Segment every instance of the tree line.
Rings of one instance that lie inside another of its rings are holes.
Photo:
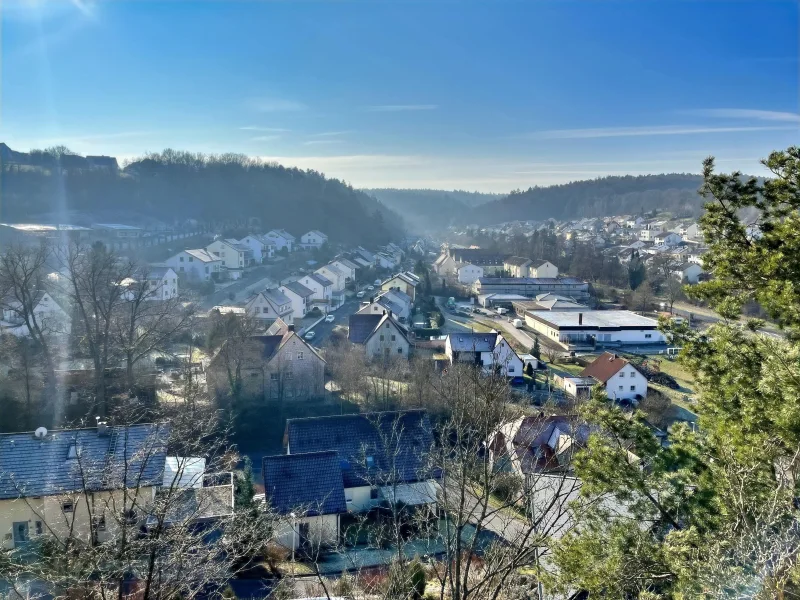
[[[72,166],[68,158],[75,154],[62,146],[30,153],[36,158],[36,165],[23,165],[7,161],[0,164],[0,193],[4,199],[4,219],[11,222],[62,219],[65,213],[82,213],[85,219],[93,220],[95,214],[114,219],[133,219],[156,218],[171,224],[193,219],[204,222],[230,222],[245,218],[257,218],[267,228],[285,228],[297,236],[315,228],[325,232],[333,242],[374,246],[396,239],[402,229],[402,221],[398,215],[370,196],[338,180],[326,178],[322,173],[267,163],[239,154],[210,155],[169,149],[130,160],[119,172],[108,169],[89,169]]]

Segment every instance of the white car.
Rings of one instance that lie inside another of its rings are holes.
[[[307,340],[313,340],[315,336],[315,332],[314,331],[310,331],[306,333],[304,337]]]
[[[335,320],[335,316],[331,314],[330,314],[326,316],[324,320],[328,323],[332,322]]]
[[[371,291],[373,291],[375,289],[374,286],[370,285],[371,286],[367,286],[366,290]]]
[[[363,291],[359,291],[356,295],[357,298],[363,298],[365,294],[365,292]]]

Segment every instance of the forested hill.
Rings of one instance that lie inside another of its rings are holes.
[[[459,219],[459,216],[469,212],[472,207],[501,198],[501,194],[489,194],[457,190],[407,189],[368,189],[364,190],[389,208],[401,214],[408,224],[417,231],[424,231],[430,229],[437,229]]]
[[[61,149],[56,149],[49,161],[42,161],[40,152],[35,166],[20,164],[20,159],[3,160],[0,181],[0,220],[8,222],[32,221],[64,211],[86,215],[103,214],[139,215],[171,222],[192,219],[217,222],[259,217],[265,229],[283,228],[297,235],[312,229],[318,229],[328,234],[332,242],[373,246],[395,239],[402,230],[401,218],[367,194],[317,172],[263,163],[238,154],[206,155],[170,150],[136,159],[121,170],[74,168]]]
[[[669,174],[638,176],[612,176],[547,187],[536,187],[520,192],[514,192],[503,198],[480,206],[464,216],[462,222],[489,224],[514,220],[568,219],[623,214],[638,214],[643,211],[658,210],[670,211],[677,216],[693,216],[700,213],[703,201],[697,192],[703,180],[699,174]]]

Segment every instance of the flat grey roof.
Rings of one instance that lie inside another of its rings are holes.
[[[630,311],[620,310],[588,310],[586,311],[549,311],[542,314],[538,312],[527,314],[530,318],[559,328],[563,327],[580,328],[612,328],[627,327],[656,329],[658,324],[657,320],[639,315]],[[582,314],[582,324],[579,325],[579,319]]]

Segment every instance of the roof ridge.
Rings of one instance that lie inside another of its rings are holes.
[[[299,417],[287,419],[287,424],[290,422],[340,418],[365,417],[369,416],[389,414],[424,413],[428,413],[425,408],[413,408],[409,409],[405,409],[392,411],[373,411],[365,413],[354,413],[335,415],[323,415],[307,417]]]

